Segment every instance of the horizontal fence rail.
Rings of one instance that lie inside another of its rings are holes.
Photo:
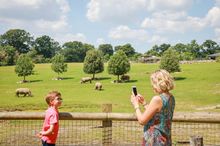
[[[81,146],[88,145],[141,145],[143,132],[143,127],[138,124],[135,114],[125,113],[77,113],[61,112],[60,115],[60,127],[57,144],[59,146],[74,146],[79,145]],[[0,112],[0,146],[24,146],[29,145],[40,146],[41,144],[40,140],[35,136],[41,129],[43,124],[44,116],[44,112]],[[215,116],[211,114],[207,114],[199,115],[183,113],[175,113],[173,120],[172,129],[172,135],[173,145],[189,145],[189,140],[190,136],[202,136],[204,145],[220,145],[220,118]]]

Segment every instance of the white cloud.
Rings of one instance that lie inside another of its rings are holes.
[[[155,36],[151,36],[150,39],[151,40],[148,40],[149,43],[154,44],[161,44],[167,42],[167,38],[159,36],[160,35],[153,35]]]
[[[99,18],[100,16],[100,6],[99,2],[95,0],[91,0],[88,5],[87,8],[88,6],[87,16],[89,20],[94,21],[101,19]]]
[[[211,26],[216,27],[220,27],[220,7],[212,7],[214,8],[210,9],[206,17],[207,24],[208,23],[212,24],[211,25]]]
[[[96,42],[98,45],[106,43],[104,42],[106,41],[102,38],[98,38],[96,41]]]
[[[40,30],[45,32],[46,30],[46,32],[50,31],[61,32],[65,30],[66,30],[66,29],[68,26],[68,24],[65,17],[61,17],[59,20],[55,21],[51,21],[43,20],[43,19],[32,22],[35,24],[33,24],[35,27],[40,29]]]
[[[164,19],[175,20],[180,20],[186,17],[187,15],[185,11],[180,11],[173,13],[175,12],[171,11],[167,10],[168,11],[161,11],[152,13],[152,17],[160,19]]]
[[[86,36],[84,34],[80,33],[74,34],[69,33],[65,34],[58,34],[55,36],[55,40],[60,40],[58,41],[62,44],[66,42],[78,41],[83,42],[85,43],[87,40]]]
[[[67,1],[65,0],[0,0],[2,1],[0,2],[5,4],[0,6],[0,22],[4,27],[13,28],[23,28],[27,30],[32,31],[33,33],[37,31],[40,32],[48,32],[53,31],[57,32],[65,30],[70,26],[67,25],[69,25],[67,21],[67,13],[70,9]]]
[[[196,31],[200,30],[206,26],[206,21],[205,23],[204,19],[197,17],[193,17],[187,16],[185,12],[181,12],[173,14],[171,11],[164,11],[162,12],[157,12],[152,14],[152,17],[148,17],[144,19],[145,20],[141,23],[141,27],[154,30],[158,33],[174,33],[172,32],[179,33],[184,33],[187,31],[197,30]]]
[[[148,35],[146,31],[142,29],[130,29],[128,26],[122,25],[116,28],[112,29],[109,33],[109,37],[113,39],[119,40],[123,40],[138,41],[146,41],[148,37]]]
[[[157,12],[164,11],[168,10],[173,12],[173,13],[181,11],[185,11],[190,8],[190,6],[193,4],[193,0],[142,0],[130,0],[125,2],[124,0],[110,0],[106,1],[102,0],[90,0],[90,1],[87,6],[88,9],[87,14],[87,18],[91,21],[96,22],[94,21],[99,21],[106,20],[104,21],[123,22],[128,21],[135,20],[135,16],[138,16],[144,13],[148,14],[147,13],[147,10]]]
[[[87,8],[88,6],[87,17],[90,21],[96,22],[94,21],[100,21],[104,20],[111,21],[118,21],[122,22],[133,19],[135,15],[136,14],[142,9],[146,6],[146,0],[131,0],[127,1],[121,0],[106,0],[108,1],[100,0],[92,0],[88,3]]]
[[[38,6],[42,4],[44,1],[42,0],[1,0],[2,5],[0,5],[0,9],[7,9],[12,8],[25,7],[38,8]]]
[[[192,4],[193,2],[193,0],[149,0],[147,6],[148,10],[153,11],[161,11],[165,10],[180,11],[188,9]]]
[[[215,40],[218,42],[220,42],[220,28],[217,28],[214,30],[215,34]]]

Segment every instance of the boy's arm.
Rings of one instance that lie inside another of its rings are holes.
[[[40,134],[42,136],[46,136],[52,134],[52,133],[54,129],[54,124],[51,124],[49,129],[46,131],[41,131]]]

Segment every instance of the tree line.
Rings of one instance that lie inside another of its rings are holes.
[[[9,65],[14,65],[21,54],[27,54],[31,58],[34,63],[45,63],[52,62],[52,58],[57,54],[62,54],[64,57],[64,62],[83,62],[85,58],[87,51],[92,50],[99,50],[104,62],[107,62],[114,53],[120,50],[122,50],[128,58],[129,60],[134,61],[138,61],[138,57],[139,58],[144,55],[151,55],[161,57],[166,50],[171,49],[175,50],[179,56],[179,60],[186,60],[205,59],[211,54],[220,52],[220,48],[219,44],[212,40],[208,40],[204,41],[201,45],[196,42],[198,41],[194,40],[187,44],[179,43],[172,45],[164,43],[160,45],[155,45],[150,49],[146,48],[147,52],[143,54],[136,52],[134,47],[129,43],[113,47],[111,44],[100,44],[97,49],[91,44],[84,43],[77,41],[72,41],[66,42],[62,45],[49,36],[45,35],[35,38],[28,32],[24,30],[20,29],[11,29],[0,35],[0,66]]]
[[[142,55],[136,52],[135,51],[131,44],[119,45],[114,47],[110,44],[102,44],[95,48],[94,45],[80,42],[78,41],[72,41],[66,42],[61,46],[59,43],[49,36],[45,35],[35,38],[28,32],[24,30],[20,29],[11,29],[6,32],[0,36],[0,66],[7,65],[14,65],[19,55],[23,54],[27,54],[32,59],[34,63],[47,63],[52,61],[51,59],[58,53],[64,55],[64,62],[83,62],[85,58],[87,51],[96,49],[100,51],[103,58],[106,63],[115,52],[119,50],[123,50],[128,57],[132,59],[136,54]]]
[[[118,79],[114,81],[119,82],[120,82],[120,78],[119,80],[120,75],[123,75],[130,71],[130,63],[127,56],[126,55],[122,50],[119,50],[111,57],[108,63],[107,69],[109,74],[116,75]],[[104,63],[103,59],[102,54],[99,50],[96,50],[92,49],[94,50],[89,50],[86,54],[83,66],[83,71],[87,74],[93,74],[92,79],[96,79],[94,74],[100,73],[104,71]],[[15,66],[15,73],[19,76],[23,77],[23,81],[22,79],[21,83],[29,82],[26,79],[27,76],[34,74],[33,70],[35,66],[31,58],[26,54],[21,54],[18,58],[18,59]],[[66,72],[68,67],[66,62],[65,64],[64,60],[64,56],[61,54],[57,54],[50,60],[52,60],[51,67],[52,70],[58,74],[57,78],[54,79],[57,80],[62,80],[63,78],[59,76],[64,72]]]
[[[151,55],[161,57],[165,51],[169,49],[169,48],[174,50],[177,52],[177,56],[178,54],[180,60],[197,60],[208,59],[208,55],[216,53],[220,53],[220,48],[219,44],[212,40],[208,40],[204,41],[201,45],[197,43],[197,41],[196,40],[192,40],[191,42],[186,44],[180,43],[178,43],[172,46],[169,44],[163,43],[165,44],[158,45],[154,45],[150,50],[145,53],[145,55]]]
[[[130,62],[126,54],[121,50],[120,50],[113,54],[113,55],[108,62],[107,70],[109,74],[111,74],[117,76],[117,80],[114,80],[115,83],[123,82],[123,76],[130,71]],[[102,54],[99,50],[89,50],[86,54],[86,55],[83,66],[83,71],[87,74],[92,74],[92,78],[90,79],[96,79],[94,74],[100,73],[104,71],[104,63],[103,59]],[[172,72],[182,71],[181,70],[179,64],[179,58],[176,51],[171,49],[167,49],[169,50],[166,50],[161,58],[160,64],[159,68],[164,69],[171,73]],[[33,74],[34,64],[31,59],[27,54],[23,54],[19,56],[19,57],[16,64],[15,69],[16,74],[23,77],[22,83],[23,83],[27,82],[26,77],[32,74]],[[52,58],[51,69],[58,74],[56,80],[62,80],[62,77],[60,77],[60,74],[67,71],[67,63],[64,62],[64,56],[60,54],[57,54]],[[130,78],[127,74],[126,77]],[[121,80],[120,78],[121,75]]]

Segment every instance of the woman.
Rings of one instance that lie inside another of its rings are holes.
[[[149,104],[146,103],[143,96],[139,94],[136,97],[133,93],[131,96],[131,101],[134,107],[138,121],[141,125],[144,125],[144,136],[143,145],[148,146],[170,146],[172,145],[171,134],[171,127],[174,109],[175,107],[175,98],[170,92],[174,87],[173,79],[171,75],[165,70],[158,70],[151,74],[150,80],[154,91],[157,95],[154,96],[151,100]],[[139,104],[143,105],[145,109],[146,110],[142,113],[140,109]]]

